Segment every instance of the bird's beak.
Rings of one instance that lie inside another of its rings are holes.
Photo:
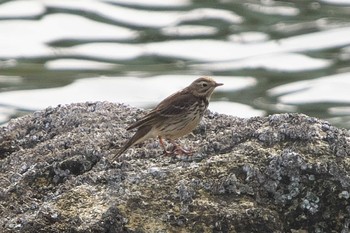
[[[225,85],[222,83],[215,83],[215,87]]]

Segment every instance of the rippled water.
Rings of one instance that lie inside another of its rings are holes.
[[[187,85],[200,75],[209,75],[226,84],[216,90],[209,109],[222,113],[245,117],[285,112],[298,112],[328,120],[341,127],[350,128],[350,0],[320,0],[316,1],[300,0],[296,1],[248,0],[244,1],[230,0],[213,1],[165,0],[19,0],[0,3],[0,123],[5,123],[11,118],[50,106],[75,102],[104,100],[125,103],[144,108],[151,107],[171,93]]]

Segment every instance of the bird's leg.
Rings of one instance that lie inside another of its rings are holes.
[[[158,136],[160,144],[164,151],[165,156],[166,155],[170,155],[174,153],[172,152],[175,150],[169,151],[167,151],[166,146],[165,146],[161,136]]]
[[[191,150],[187,150],[183,148],[172,140],[171,141],[171,142],[173,145],[174,146],[172,152],[179,155],[184,155],[182,154],[188,155],[192,155],[194,152]]]

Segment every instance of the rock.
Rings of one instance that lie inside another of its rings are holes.
[[[119,148],[133,133],[125,130],[126,126],[143,115],[144,111],[119,104],[98,102],[66,105],[47,109],[13,120],[0,129],[0,232],[236,232],[348,232],[350,221],[350,134],[347,130],[334,127],[325,121],[299,114],[283,114],[245,119],[208,112],[193,134],[179,140],[181,144],[196,150],[194,156],[163,156],[157,140],[151,140],[127,150],[120,161],[109,161]]]

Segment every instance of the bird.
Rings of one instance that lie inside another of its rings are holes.
[[[175,154],[184,154],[189,155],[194,152],[182,148],[174,140],[188,134],[194,130],[202,118],[209,104],[210,97],[216,87],[223,85],[223,83],[217,83],[210,77],[200,77],[192,82],[190,85],[164,99],[151,111],[139,120],[127,127],[126,131],[137,129],[136,133],[132,136],[116,154],[113,158],[114,160],[124,153],[130,147],[146,140],[146,139],[158,137],[160,144],[166,155]],[[168,151],[163,141],[163,139],[169,140],[173,145],[173,151]]]

